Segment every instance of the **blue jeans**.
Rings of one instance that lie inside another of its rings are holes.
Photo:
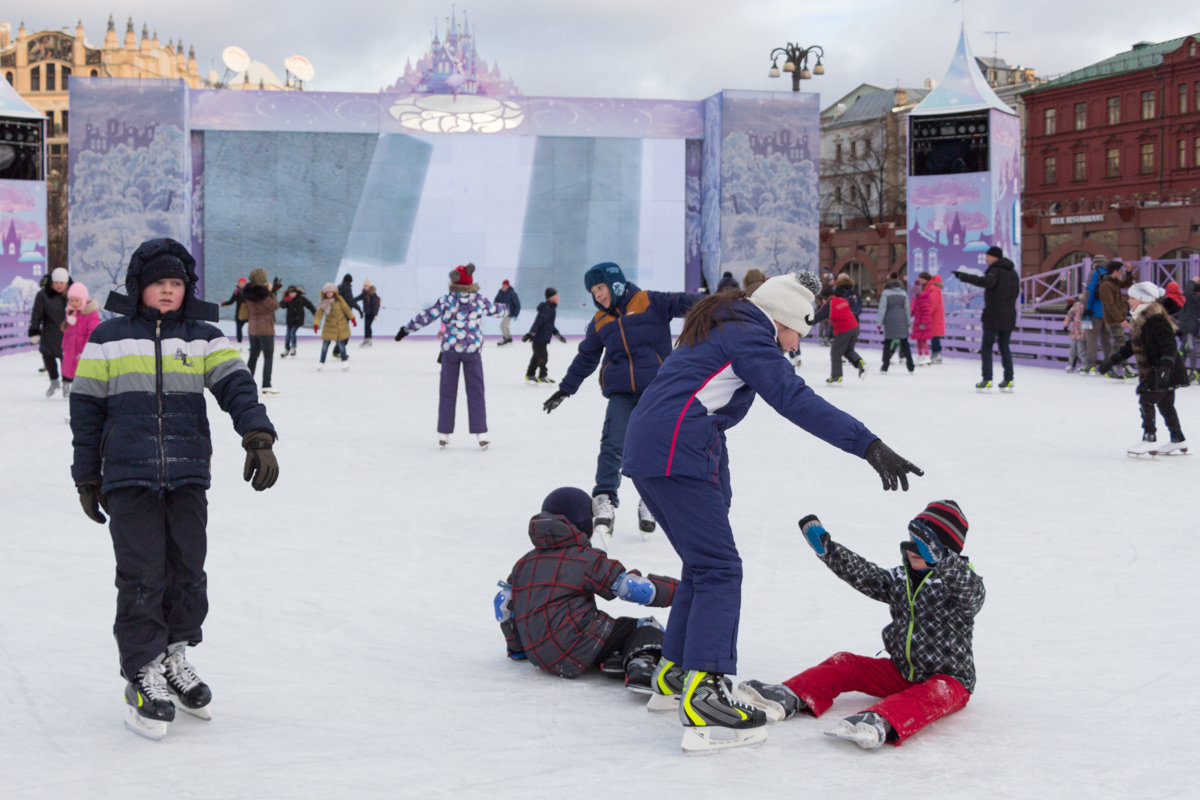
[[[992,349],[994,344],[998,342],[1002,364],[1004,381],[1013,381],[1013,363],[1009,347],[1012,331],[1008,330],[1001,331],[984,327],[981,345],[982,369],[982,378],[987,381],[993,380],[993,370]]]
[[[344,361],[348,360],[348,356],[345,351],[345,342],[349,340],[341,340],[334,342],[330,340],[323,340],[320,358],[320,363],[324,363],[331,343],[334,345],[334,355]]]
[[[296,347],[297,341],[297,333],[300,326],[294,326],[288,325],[286,329],[284,347],[285,352]]]
[[[595,486],[591,495],[608,494],[615,506],[619,505],[617,493],[621,480],[621,468],[624,442],[628,421],[639,399],[639,395],[631,393],[615,393],[609,397],[602,433],[599,454],[597,461]]]

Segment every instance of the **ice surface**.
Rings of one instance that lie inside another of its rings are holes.
[[[599,675],[566,682],[507,659],[491,606],[497,580],[527,548],[526,524],[547,491],[568,483],[590,490],[604,406],[594,379],[547,417],[539,407],[555,387],[524,384],[528,345],[486,346],[491,448],[483,453],[462,425],[445,452],[436,448],[436,344],[417,337],[360,350],[356,328],[350,372],[314,370],[319,344],[301,339],[298,358],[276,359],[274,383],[283,393],[266,401],[280,433],[278,486],[259,495],[241,480],[242,452],[226,416],[210,401],[214,438],[208,565],[211,608],[202,645],[189,656],[215,693],[211,723],[180,715],[163,742],[150,742],[123,729],[122,687],[111,630],[115,597],[111,548],[106,532],[81,514],[69,476],[70,438],[63,399],[46,400],[35,352],[0,358],[3,529],[0,539],[0,796],[6,798],[252,797],[256,798],[621,796],[703,798],[880,795],[903,797],[1183,797],[1192,792],[1200,700],[1194,686],[1200,658],[1198,488],[1200,456],[1132,460],[1124,451],[1141,436],[1133,385],[1019,366],[1015,394],[976,394],[976,360],[878,375],[878,351],[868,351],[869,379],[827,389],[828,351],[806,340],[801,374],[927,472],[908,493],[884,493],[867,464],[806,435],[760,403],[729,436],[734,493],[731,518],[745,564],[738,677],[779,681],[841,649],[874,655],[888,611],[845,586],[814,558],[795,525],[800,516],[816,512],[835,538],[883,565],[897,564],[907,521],[931,499],[956,498],[971,522],[966,549],[989,591],[975,631],[978,690],[968,708],[895,748],[868,753],[820,733],[869,702],[862,695],[843,695],[823,719],[798,718],[773,726],[763,747],[690,760],[680,754],[681,730],[674,715],[647,715],[642,697]],[[678,559],[659,532],[641,541],[632,486],[624,484],[611,553],[631,568],[677,575]],[[1200,439],[1200,388],[1177,393],[1184,431]],[[560,378],[576,347],[550,344],[551,376]],[[639,614],[640,608],[611,602],[613,614]]]

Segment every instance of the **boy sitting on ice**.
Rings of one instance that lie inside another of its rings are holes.
[[[976,679],[972,651],[973,622],[985,599],[984,583],[961,553],[969,524],[953,500],[931,502],[909,525],[910,540],[900,544],[904,563],[887,571],[832,540],[815,515],[806,516],[798,524],[817,555],[837,576],[868,597],[889,604],[893,621],[882,631],[889,658],[872,658],[841,652],[778,685],[752,680],[741,683],[738,690],[748,702],[766,711],[773,722],[804,712],[819,718],[843,692],[858,691],[883,700],[839,722],[828,734],[855,742],[864,749],[878,748],[884,741],[897,745],[935,720],[966,707]]]
[[[623,675],[627,688],[644,693],[650,691],[650,681],[661,653],[663,630],[654,618],[613,617],[596,608],[595,594],[607,599],[621,598],[647,606],[670,607],[678,581],[673,578],[655,575],[643,577],[589,544],[593,526],[592,498],[579,488],[565,487],[552,491],[542,503],[542,511],[530,520],[529,535],[535,548],[518,560],[495,599],[496,617],[505,636],[510,659],[528,659],[541,668],[565,678],[575,678],[595,665],[608,674]]]

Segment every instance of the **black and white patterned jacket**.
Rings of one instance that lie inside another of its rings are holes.
[[[900,674],[910,681],[921,682],[936,674],[951,675],[970,692],[974,690],[976,675],[972,651],[974,618],[984,604],[985,592],[983,582],[963,556],[948,554],[913,585],[905,564],[885,570],[836,542],[831,541],[826,555],[819,557],[834,573],[864,595],[889,605],[892,621],[883,629],[882,636],[887,651]]]

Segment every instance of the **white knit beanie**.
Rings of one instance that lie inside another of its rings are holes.
[[[796,275],[789,274],[771,277],[758,287],[749,299],[772,319],[804,336],[810,330],[814,309],[814,294],[802,284]]]
[[[61,267],[58,267],[51,271],[51,283],[66,283],[69,279],[69,274],[67,270]]]
[[[1150,303],[1158,301],[1165,293],[1163,289],[1151,282],[1140,282],[1132,285],[1128,291],[1129,296],[1144,303]]]

